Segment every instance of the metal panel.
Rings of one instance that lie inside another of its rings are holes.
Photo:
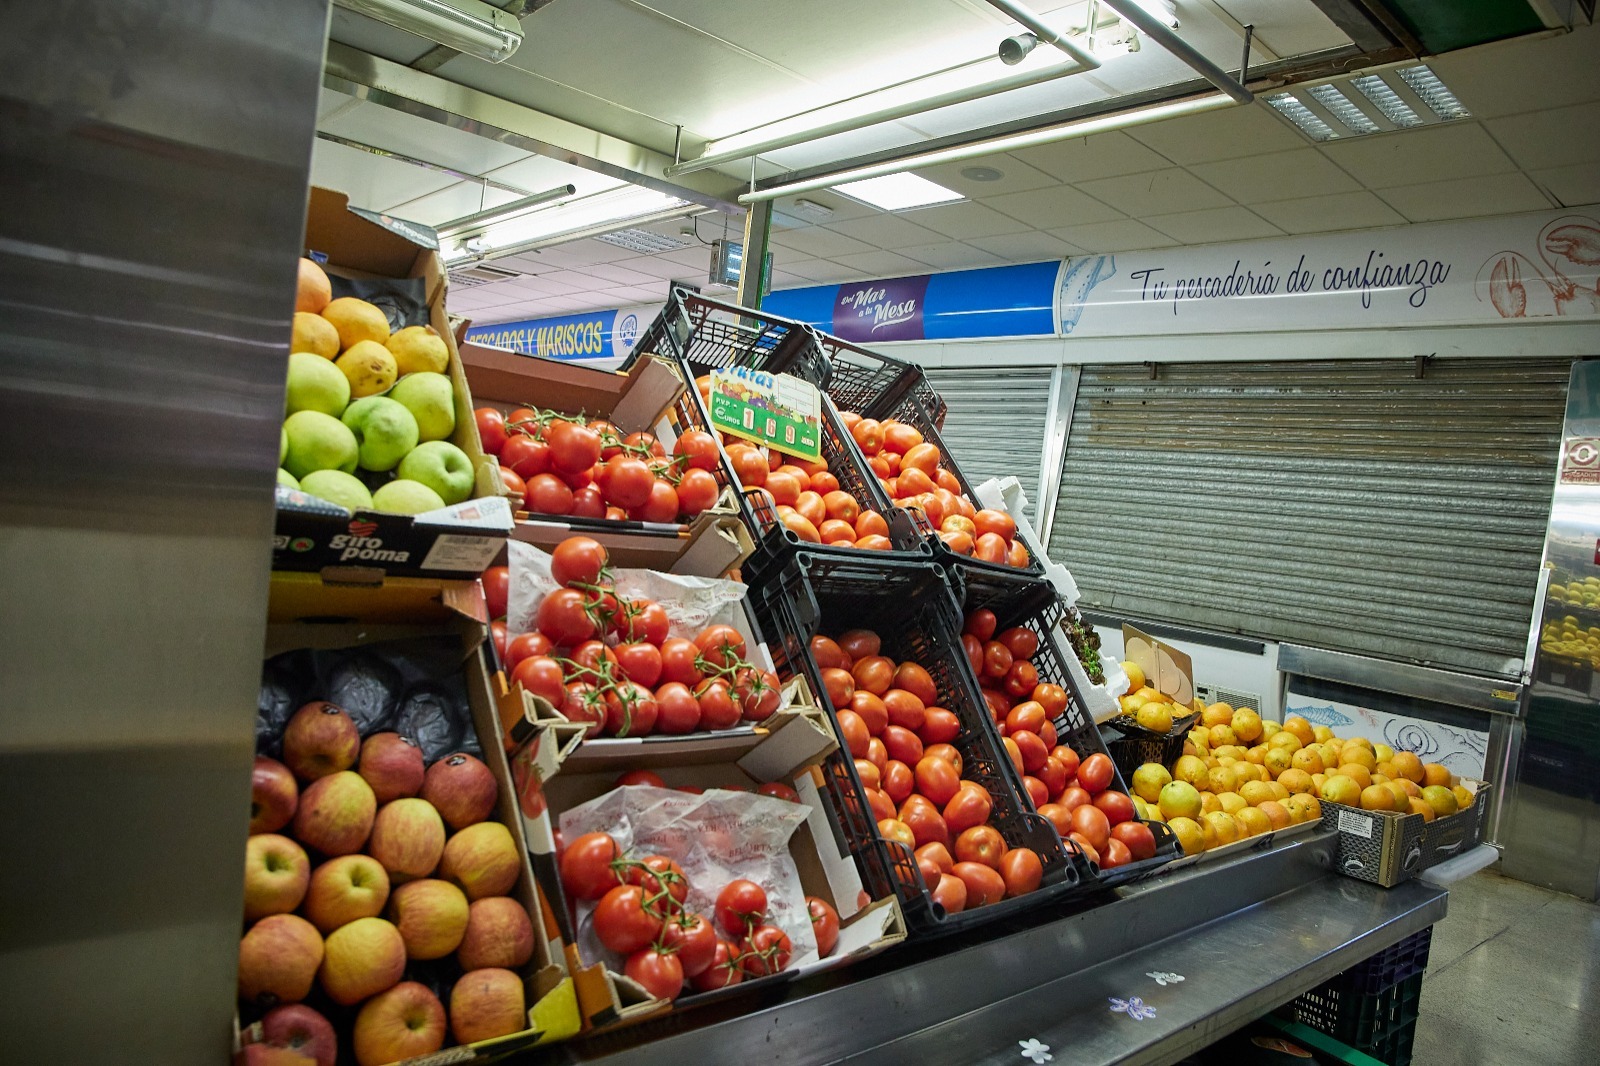
[[[979,368],[927,369],[926,374],[936,390],[945,398],[949,408],[941,434],[964,474],[975,485],[992,477],[1016,476],[1030,500],[1029,517],[1036,515],[1039,496],[1040,457],[1045,447],[1053,366],[991,366]]]
[[[229,1058],[255,706],[260,667],[286,354],[327,15],[326,0],[133,0],[113,6],[79,1],[49,5],[8,4],[0,16],[0,204],[0,568],[0,851],[0,1025],[7,1062],[215,1064]]]
[[[1419,366],[1411,360],[1180,364],[1087,367],[1080,383],[1050,546],[1051,557],[1073,569],[1088,608],[1490,676],[1516,678],[1520,672],[1566,390],[1568,360],[1438,359]]]
[[[1523,687],[1519,682],[1487,679],[1471,675],[1286,643],[1278,647],[1277,667],[1280,672],[1338,682],[1387,693],[1409,696],[1504,715],[1518,715]]]

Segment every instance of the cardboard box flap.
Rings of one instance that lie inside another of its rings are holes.
[[[508,501],[501,497],[477,498],[413,516],[397,516],[390,512],[363,510],[353,512],[342,506],[305,492],[280,485],[276,489],[276,506],[280,510],[339,518],[347,521],[357,518],[368,521],[377,521],[382,519],[407,518],[416,526],[472,530],[508,535],[515,527],[515,519]]]
[[[817,763],[838,748],[838,743],[824,713],[815,709],[794,709],[771,727],[764,741],[738,760],[736,765],[754,780],[765,782],[786,779],[803,767]],[[769,723],[780,717],[775,714]]]
[[[352,621],[413,627],[462,620],[486,626],[488,610],[480,582],[424,578],[388,578],[378,585],[347,585],[328,582],[315,572],[277,572],[271,576],[268,623],[281,624],[305,622]]]
[[[675,365],[663,358],[650,356],[638,360],[627,374],[576,365],[561,360],[547,359],[469,342],[460,347],[461,360],[473,393],[482,404],[521,405],[608,419],[625,432],[652,429],[683,393],[685,385]]]
[[[347,193],[312,186],[309,194],[306,231],[316,243],[309,251],[327,256],[328,263],[382,276],[402,278],[411,276],[420,252],[437,250],[437,237],[426,227],[398,220],[378,221],[382,216],[352,208]]]

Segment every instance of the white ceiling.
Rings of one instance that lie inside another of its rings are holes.
[[[1435,58],[1430,64],[1473,113],[1473,120],[1315,146],[1262,103],[984,159],[1004,176],[994,182],[974,182],[959,172],[971,163],[932,168],[922,174],[972,198],[960,204],[887,214],[830,192],[804,195],[836,211],[824,224],[773,230],[774,288],[1135,249],[1392,225],[1600,202],[1600,33],[1590,26],[1568,34],[1502,42]],[[738,25],[723,0],[594,0],[581,5],[559,0],[527,22],[535,30],[512,63],[538,64],[548,78],[582,80],[578,58],[552,59],[569,13],[581,7],[599,40],[644,18],[654,28],[648,41],[625,39],[621,54],[658,53],[656,61],[623,77],[613,65],[600,77],[608,103],[641,104],[705,133],[728,134],[744,121],[725,100],[759,98],[774,112],[769,91],[780,67],[813,66],[831,55],[838,71],[858,71],[860,41],[907,40],[892,18],[916,9],[930,41],[944,40],[939,27],[989,20],[981,40],[995,38],[989,7],[972,0],[880,0],[870,6],[839,0],[762,7],[762,20],[784,18],[786,33]],[[591,239],[495,262],[534,276],[451,291],[451,309],[483,323],[659,301],[671,280],[704,280],[711,250],[689,236],[686,248],[647,257]],[[534,192],[570,181],[585,193],[618,184],[612,179],[330,91],[325,93],[320,128]],[[319,140],[313,163],[313,180],[349,192],[355,203],[433,224],[512,199],[516,195]],[[1342,34],[1289,3],[1226,0],[1221,4],[1180,3],[1186,39],[1205,13],[1214,29],[1229,12],[1254,22],[1280,54],[1326,47]],[[719,27],[716,49],[747,48],[746,67],[705,73],[696,58],[705,38],[668,17]],[[725,216],[712,213],[699,219],[701,238],[722,237]],[[817,88],[813,77],[784,90],[783,109]],[[941,63],[950,57],[931,43],[914,53],[917,62]],[[811,15],[856,13],[848,34],[828,19],[797,17]],[[648,227],[678,236],[681,222]]]

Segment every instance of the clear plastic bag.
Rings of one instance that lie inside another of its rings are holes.
[[[817,958],[816,943],[798,872],[787,845],[796,828],[806,820],[808,807],[788,801],[724,789],[710,789],[699,795],[675,790],[638,785],[618,788],[561,814],[561,834],[568,842],[587,832],[608,832],[631,859],[660,854],[672,858],[684,869],[690,888],[686,905],[714,923],[715,897],[729,882],[743,878],[759,884],[768,893],[768,922],[786,932],[792,944],[790,967]],[[591,917],[595,904],[584,900],[578,908],[578,942],[585,959],[609,958],[619,970],[623,961],[604,949],[594,932]]]

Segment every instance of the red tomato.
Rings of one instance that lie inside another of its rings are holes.
[[[601,898],[592,915],[596,935],[609,950],[625,955],[638,951],[654,941],[662,929],[662,919],[646,910],[643,890],[636,885],[623,885],[611,889]]]
[[[1075,832],[1070,835],[1069,841],[1063,841],[1071,848],[1076,850],[1091,862],[1097,865],[1101,862],[1100,852],[1087,839]]]
[[[944,759],[925,755],[915,766],[914,775],[916,790],[941,809],[953,799],[962,782],[955,767]]]
[[[1008,550],[1005,561],[1007,565],[1020,569],[1028,567],[1031,561],[1031,556],[1028,550],[1021,540],[1013,540]]]
[[[1057,802],[1070,811],[1074,810],[1078,807],[1086,805],[1092,805],[1092,798],[1086,790],[1078,786],[1069,786],[1062,793]]]
[[[865,794],[874,821],[880,824],[886,820],[891,821],[896,821],[897,810],[895,805],[885,792],[880,790],[866,789]]]
[[[1110,832],[1110,823],[1104,812],[1091,804],[1085,804],[1074,809],[1072,815],[1074,831],[1088,840],[1099,852],[1103,852]]]
[[[607,716],[607,705],[604,695],[594,686],[584,683],[568,683],[565,697],[559,709],[562,715],[571,721],[590,724],[584,736],[591,739],[602,732]]]
[[[880,774],[887,772],[888,758],[887,751],[881,739],[873,736],[868,743],[866,759],[879,767]]]
[[[652,690],[632,682],[619,682],[606,693],[607,712],[606,733],[616,737],[640,737],[650,735],[654,730],[659,711]]]
[[[782,699],[779,679],[774,673],[749,668],[739,670],[735,677],[734,694],[745,720],[752,721],[764,721],[777,711]]]
[[[574,536],[563,540],[551,553],[550,571],[552,579],[563,586],[582,585],[594,586],[600,583],[608,563],[608,552],[599,542],[584,536]]]
[[[857,688],[881,696],[889,690],[895,670],[895,665],[892,660],[877,654],[856,659],[851,672]]]
[[[549,638],[539,631],[521,634],[509,640],[503,656],[507,670],[512,670],[525,659],[537,656],[549,655],[555,646]]]
[[[916,849],[915,855],[919,859],[929,859],[941,872],[948,873],[953,869],[954,859],[944,843],[931,843]]]
[[[567,515],[572,512],[574,501],[573,489],[559,477],[548,473],[541,473],[528,478],[524,505],[526,510],[532,513],[552,515]]]
[[[746,651],[744,638],[735,627],[723,624],[715,624],[701,631],[695,638],[695,643],[703,657],[713,665],[719,668],[735,667],[743,664]]]
[[[655,480],[651,486],[649,497],[644,505],[630,510],[630,516],[642,521],[669,524],[675,523],[680,513],[680,503],[676,489],[669,482],[662,480]]]
[[[739,447],[728,449],[728,457],[736,478],[744,488],[755,488],[764,486],[770,471],[767,461],[752,447]]]
[[[839,916],[834,907],[826,901],[814,896],[806,896],[806,902],[813,926],[814,937],[817,943],[819,956],[828,957],[836,947],[839,933]]]
[[[1040,778],[1030,775],[1023,775],[1023,785],[1032,806],[1035,809],[1047,803],[1050,795],[1048,788]]]
[[[800,494],[804,489],[800,481],[790,473],[776,470],[767,477],[764,486],[772,496],[776,504],[793,506],[798,501]]]
[[[948,844],[951,839],[948,828],[939,812],[939,808],[920,795],[912,794],[900,809],[898,820],[911,830],[913,837],[913,848],[932,843]]]
[[[639,886],[645,892],[647,909],[667,919],[682,912],[689,889],[687,877],[679,864],[666,856],[652,855],[642,860],[642,865],[630,865],[624,878],[625,883]]]
[[[984,688],[982,694],[992,719],[1002,724],[1013,705],[1011,699],[1002,692],[992,689]]]
[[[1008,736],[1002,739],[1002,745],[1016,771],[1019,776],[1023,775],[1026,771],[1023,761],[1021,749],[1015,738]]]
[[[938,696],[937,689],[928,671],[918,664],[910,661],[898,664],[892,679],[892,687],[902,689],[914,695],[926,705],[937,703]]]
[[[997,620],[993,611],[986,608],[982,608],[973,612],[966,618],[964,632],[973,636],[982,643],[992,639],[997,627]]]
[[[881,424],[877,420],[869,419],[862,419],[850,427],[851,435],[864,454],[869,457],[876,455],[883,449],[883,432]]]
[[[881,788],[896,806],[902,805],[911,794],[916,785],[914,773],[911,767],[898,760],[888,760],[884,769],[880,772]]]
[[[972,517],[981,534],[992,534],[1008,542],[1016,537],[1016,522],[1005,512],[989,509],[977,511]]]
[[[842,521],[829,519],[823,522],[819,527],[818,531],[823,543],[828,544],[841,544],[848,546],[853,543],[856,537],[855,531],[852,525]]]
[[[1065,745],[1058,745],[1051,750],[1051,757],[1061,762],[1069,780],[1076,778],[1080,764],[1079,757],[1073,749]]]
[[[602,493],[597,487],[591,485],[574,491],[571,514],[576,517],[603,519],[609,517]]]
[[[650,498],[652,487],[656,480],[655,475],[643,460],[620,454],[605,462],[596,478],[608,503],[617,506],[630,509],[643,506]]]
[[[491,618],[503,618],[506,613],[509,591],[509,568],[504,566],[494,566],[486,569],[481,576],[482,585],[489,613]]]
[[[931,891],[937,887],[943,874],[937,865],[929,859],[918,856],[917,861],[918,869],[923,881],[924,889]]]
[[[1044,765],[1048,759],[1048,749],[1041,738],[1035,733],[1023,730],[1014,732],[1005,738],[1015,743],[1021,757],[1023,774],[1036,774]]]
[[[799,802],[799,794],[790,786],[781,782],[768,782],[757,787],[756,794],[773,798],[780,799],[790,802]]]
[[[967,892],[966,883],[952,873],[941,874],[937,887],[933,889],[931,896],[934,902],[941,906],[946,914],[956,914],[964,911],[967,900]]]
[[[622,883],[612,864],[621,858],[621,850],[612,837],[604,833],[595,832],[581,835],[560,852],[558,865],[564,890],[575,899],[597,900]]]
[[[1035,701],[1028,701],[1015,705],[1006,716],[1006,724],[1008,735],[1021,731],[1027,731],[1037,734],[1046,720],[1045,709]]]
[[[1057,803],[1047,803],[1038,807],[1038,813],[1048,819],[1059,835],[1065,837],[1069,835],[1072,829],[1071,810]]]
[[[700,725],[701,711],[699,702],[688,687],[680,682],[667,682],[655,690],[657,709],[657,730],[664,734],[680,735],[695,731]]]
[[[702,678],[701,672],[695,665],[700,650],[693,642],[683,638],[669,637],[660,646],[662,665],[661,678],[667,682],[674,682],[689,686],[697,685]]]
[[[620,644],[614,650],[615,658],[622,675],[628,680],[653,689],[661,677],[663,666],[661,651],[656,645],[640,642]]]
[[[1036,654],[1039,644],[1038,634],[1029,629],[1020,626],[1010,628],[999,633],[996,639],[1010,650],[1016,660],[1029,660]]]
[[[859,778],[864,787],[870,789],[883,789],[883,774],[876,764],[864,758],[857,758],[853,760]]]
[[[947,744],[960,736],[960,720],[954,713],[942,707],[928,706],[925,710],[923,723],[917,733],[926,745]]]
[[[898,843],[909,849],[914,849],[916,842],[915,833],[902,821],[893,817],[880,820],[877,824],[877,828],[886,841]]]
[[[1052,722],[1046,721],[1040,728],[1039,735],[1049,749],[1053,751],[1058,745],[1058,737],[1056,729]]]
[[[1130,849],[1119,839],[1111,837],[1102,856],[1101,864],[1103,869],[1111,870],[1127,864],[1132,861],[1132,855]]]
[[[740,964],[747,976],[760,977],[778,973],[786,969],[792,952],[791,940],[783,931],[772,925],[762,925],[752,931],[740,946],[741,954]]]
[[[1013,656],[1006,646],[996,641],[991,641],[984,644],[983,655],[983,675],[989,678],[998,679],[1005,677],[1011,668],[1013,661]]]
[[[977,862],[998,870],[1001,857],[1007,849],[1005,842],[998,830],[988,824],[971,827],[961,832],[955,840],[954,853],[957,862]]]
[[[835,710],[850,708],[855,691],[854,679],[848,671],[834,667],[824,667],[821,672],[826,696]]]
[[[855,522],[855,528],[858,539],[870,536],[888,537],[889,529],[886,519],[877,511],[863,510]]]
[[[905,763],[910,766],[915,766],[923,756],[923,745],[915,733],[902,727],[890,725],[885,728],[882,737],[888,757]]]
[[[1068,700],[1067,694],[1063,688],[1054,684],[1042,683],[1036,686],[1030,698],[1041,705],[1044,709],[1048,718],[1056,718],[1066,711]]]
[[[1007,542],[997,535],[990,533],[986,533],[977,537],[974,543],[973,556],[981,561],[999,564],[1005,563],[1008,546]]]
[[[958,749],[948,743],[939,743],[927,747],[924,752],[924,756],[936,757],[944,760],[954,766],[958,775],[963,771],[963,759]]]
[[[939,467],[942,456],[938,447],[932,444],[922,443],[908,448],[901,456],[901,470],[917,470],[931,480]]]
[[[809,649],[815,662],[822,670],[844,668],[846,664],[844,653],[837,642],[828,637],[819,634],[811,638]]]
[[[999,870],[1005,884],[1005,896],[1010,897],[1024,895],[1037,889],[1041,882],[1043,873],[1041,860],[1036,852],[1027,848],[1010,849],[1002,855]]]
[[[736,937],[742,937],[748,932],[751,926],[758,925],[765,920],[768,904],[767,894],[760,886],[748,880],[738,879],[725,886],[717,895],[715,905],[716,924],[724,931]]]
[[[715,929],[702,915],[692,912],[685,912],[671,918],[664,924],[661,940],[662,946],[675,952],[686,977],[692,978],[704,972],[713,962],[718,941]]]
[[[809,523],[814,527],[819,526],[826,518],[826,510],[820,494],[808,490],[800,493],[794,504],[794,510]]]
[[[992,799],[985,789],[973,782],[963,782],[956,794],[943,809],[943,816],[951,832],[959,834],[969,828],[986,824],[992,810]]]
[[[915,732],[921,729],[925,719],[925,706],[922,700],[908,691],[892,688],[883,695],[883,701],[888,715],[889,723]]]
[[[1045,786],[1048,796],[1052,798],[1058,796],[1067,786],[1068,776],[1059,760],[1052,758],[1047,758],[1044,765],[1038,770],[1035,776]]]
[[[879,697],[863,690],[856,690],[852,695],[846,706],[861,717],[871,735],[875,737],[881,736],[884,730],[889,724],[889,715],[887,707]]]
[[[628,957],[624,965],[624,972],[627,977],[635,981],[654,998],[671,1001],[681,994],[685,978],[682,962],[675,951],[664,946],[653,945],[638,950]]]
[[[588,470],[600,461],[602,443],[599,434],[586,426],[558,419],[552,422],[546,429],[545,438],[550,448],[550,462],[552,470],[559,473],[576,473]]]
[[[1003,682],[1004,691],[1013,698],[1020,699],[1027,698],[1038,684],[1038,676],[1036,668],[1029,661],[1014,661]]]
[[[1111,830],[1111,839],[1120,842],[1129,851],[1131,860],[1138,861],[1154,857],[1156,850],[1156,842],[1152,831],[1148,825],[1136,820],[1129,820],[1114,825]]]
[[[491,634],[496,654],[504,669],[508,646],[508,633],[506,624],[503,619],[495,619],[490,623]]]
[[[1113,780],[1115,768],[1109,757],[1103,753],[1095,753],[1084,759],[1078,768],[1076,776],[1079,784],[1093,794],[1097,794],[1109,787]]]
[[[696,516],[713,506],[720,492],[720,487],[716,479],[712,474],[700,469],[692,469],[685,472],[676,487],[677,501],[682,514],[686,516]]]
[[[902,455],[913,447],[923,443],[923,435],[916,428],[901,422],[891,420],[883,423],[884,449]]]
[[[738,963],[738,949],[727,941],[718,939],[714,948],[712,964],[690,981],[696,991],[711,991],[739,983],[743,978],[743,972]]]
[[[562,668],[558,662],[547,656],[540,655],[522,659],[512,671],[512,681],[530,693],[546,700],[553,706],[559,708],[564,702],[566,694]]]
[[[699,430],[689,430],[678,437],[673,449],[673,455],[684,459],[688,467],[705,471],[715,470],[718,462],[718,448],[715,440],[709,433]]]
[[[980,907],[997,902],[1005,896],[1005,883],[999,872],[989,865],[973,862],[957,862],[953,870],[954,875],[965,883],[967,891],[967,908]]]
[[[854,758],[865,758],[867,753],[867,744],[871,737],[867,727],[861,716],[853,711],[845,710],[837,713],[836,718],[839,733],[846,749]]]
[[[474,414],[483,450],[486,454],[498,456],[507,439],[504,416],[499,410],[489,407],[476,408]]]
[[[1107,789],[1094,798],[1093,804],[1105,812],[1111,827],[1135,819],[1135,810],[1131,798],[1124,793]]]
[[[536,611],[536,627],[558,646],[573,646],[593,638],[596,631],[595,621],[590,614],[585,593],[571,589],[558,589],[546,595]]]
[[[510,468],[524,480],[529,480],[549,470],[549,447],[541,440],[524,434],[511,434],[498,455],[502,465]]]
[[[961,638],[964,651],[974,673],[980,679],[984,677],[984,644],[975,636],[967,632]]]
[[[810,481],[811,489],[825,498],[828,493],[839,490],[840,486],[838,479],[826,470],[811,474]]]
[[[877,634],[867,630],[856,629],[848,631],[841,635],[838,642],[844,653],[849,656],[852,662],[866,657],[879,655],[881,650],[881,641]]]

